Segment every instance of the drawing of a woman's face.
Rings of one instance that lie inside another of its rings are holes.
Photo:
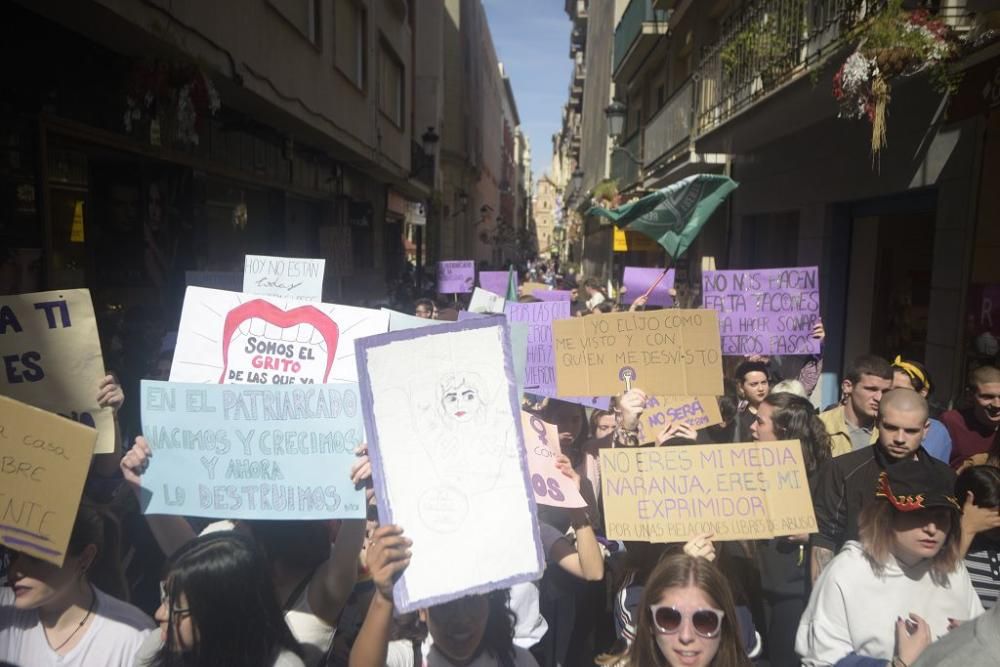
[[[470,421],[481,405],[478,390],[474,387],[468,385],[463,382],[460,386],[445,388],[442,398],[442,408],[447,415],[456,420],[463,423]]]

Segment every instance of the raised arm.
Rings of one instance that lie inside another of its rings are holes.
[[[168,558],[182,546],[196,536],[190,524],[182,516],[145,514],[147,523],[163,553]],[[125,481],[142,504],[142,489],[141,484],[142,476],[150,465],[153,454],[143,436],[138,436],[129,452],[121,459],[120,466]]]
[[[367,552],[366,563],[374,582],[376,590],[363,623],[351,650],[348,667],[385,667],[393,620],[393,608],[392,589],[395,581],[410,563],[412,541],[403,536],[402,528],[392,525],[378,527],[374,533]]]
[[[600,581],[604,575],[604,560],[602,552],[585,508],[570,509],[571,520],[576,536],[576,544],[575,548],[567,539],[560,539],[553,546],[550,553],[550,560],[558,563],[561,568],[579,578],[589,581]],[[556,467],[579,487],[581,482],[579,474],[573,469],[568,457],[560,455],[555,458]]]
[[[109,453],[94,455],[90,471],[97,476],[105,479],[113,477],[117,474],[122,453],[122,437],[118,417],[118,412],[122,406],[125,398],[123,390],[116,377],[109,373],[99,382],[97,397],[98,407],[112,409],[115,433],[114,444],[114,450]]]

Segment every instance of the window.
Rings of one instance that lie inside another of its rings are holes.
[[[402,129],[404,125],[405,103],[405,81],[403,65],[387,43],[383,41],[380,48],[378,101],[380,110],[398,127]]]
[[[318,47],[321,43],[321,31],[320,14],[323,0],[268,0],[270,6],[274,9],[312,44]]]
[[[355,0],[336,0],[335,25],[335,65],[351,82],[361,89],[366,88],[367,17],[365,7]]]

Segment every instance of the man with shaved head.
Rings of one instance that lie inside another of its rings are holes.
[[[952,439],[951,465],[957,469],[966,461],[989,451],[1000,427],[1000,370],[992,366],[982,366],[970,372],[967,384],[968,395],[971,400],[971,406],[961,410],[951,410],[942,414],[940,419],[947,429]]]
[[[810,536],[813,580],[846,541],[858,539],[858,517],[863,507],[876,498],[875,491],[880,473],[900,460],[914,459],[928,467],[932,474],[946,478],[949,485],[954,485],[955,476],[950,467],[929,455],[921,444],[929,426],[927,401],[912,389],[899,388],[886,392],[881,398],[876,421],[878,437],[876,444],[831,459],[820,469],[812,498],[819,531]]]

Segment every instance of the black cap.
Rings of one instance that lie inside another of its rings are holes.
[[[907,512],[930,508],[943,507],[957,511],[962,511],[954,495],[954,483],[950,476],[919,460],[910,460],[898,461],[879,474],[875,497],[887,499],[897,511]]]

